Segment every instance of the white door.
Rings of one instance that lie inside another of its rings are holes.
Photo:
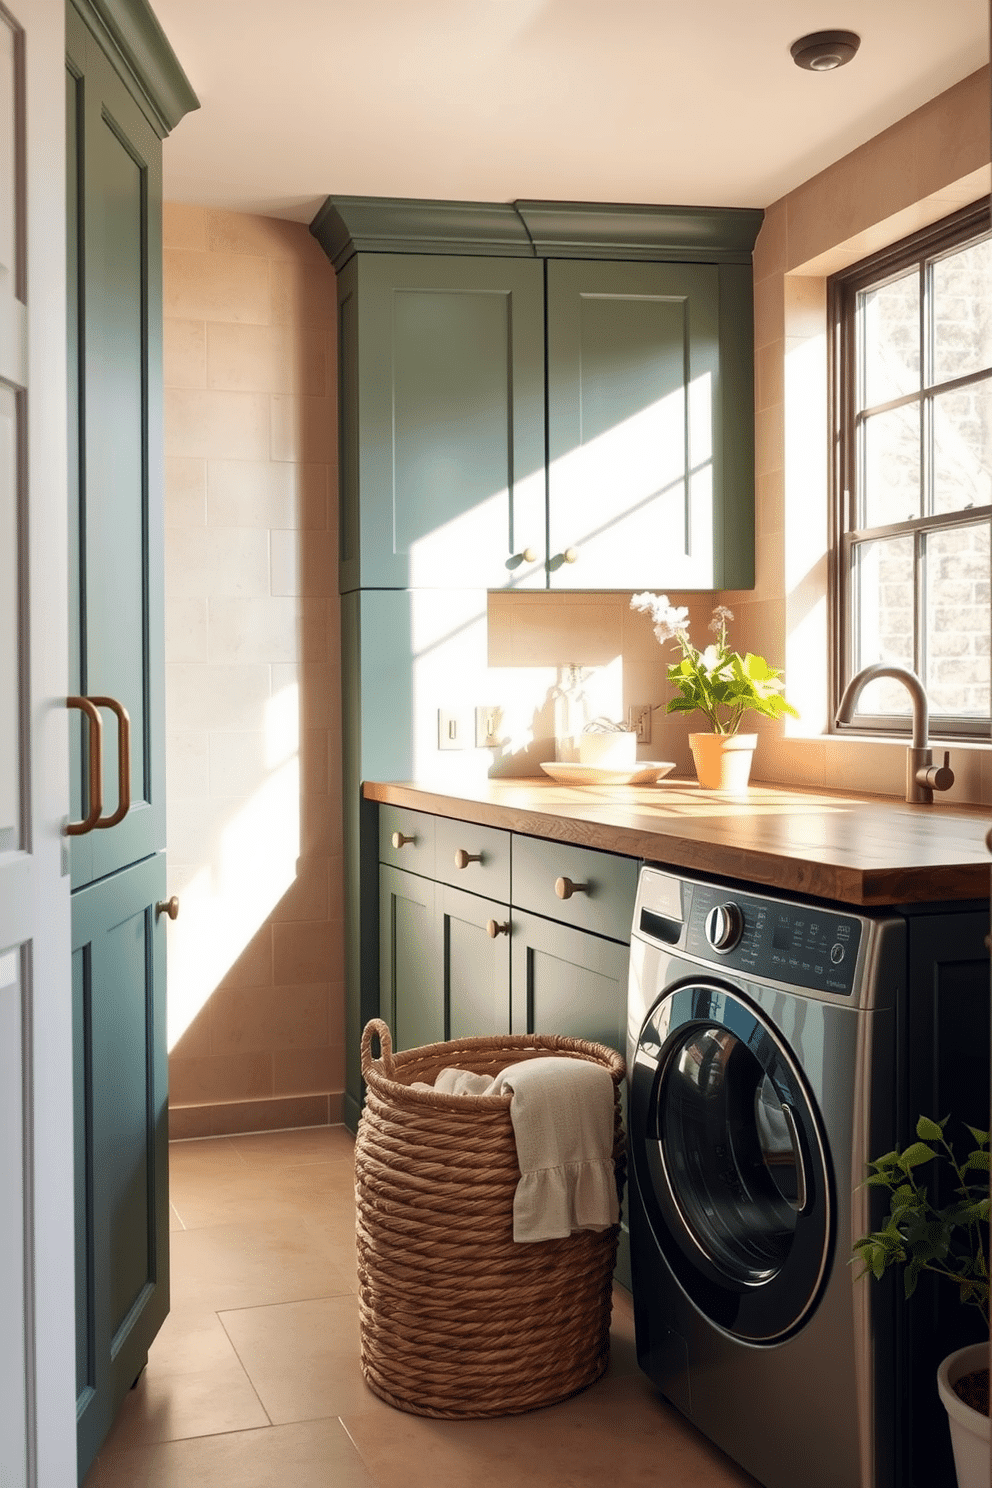
[[[68,807],[65,418],[64,0],[0,0],[0,1484],[12,1488],[71,1488],[76,1478],[74,1383],[74,1255],[69,881],[62,831]]]

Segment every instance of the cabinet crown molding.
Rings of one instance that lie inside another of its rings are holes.
[[[631,261],[678,261],[750,264],[753,247],[765,213],[760,209],[655,205],[520,201],[514,204],[539,257],[598,258]]]
[[[159,137],[164,139],[186,114],[200,107],[199,101],[154,13],[146,0],[70,0],[71,5],[98,40],[127,88],[148,118]]]
[[[343,196],[328,196],[309,227],[338,271],[357,253],[438,253],[506,257],[680,261],[750,264],[753,246],[764,215],[761,209],[534,201],[496,203]]]

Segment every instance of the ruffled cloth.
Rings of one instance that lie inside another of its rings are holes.
[[[432,1087],[418,1081],[413,1087],[454,1095],[511,1095],[510,1114],[514,1130],[521,1177],[514,1195],[514,1241],[532,1242],[565,1237],[580,1229],[604,1229],[618,1222],[619,1210],[613,1160],[614,1118],[614,1088],[611,1076],[603,1066],[581,1059],[547,1056],[512,1064],[493,1078],[453,1068],[440,1071]]]

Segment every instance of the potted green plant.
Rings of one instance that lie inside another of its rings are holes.
[[[702,713],[710,726],[707,732],[690,733],[689,742],[701,787],[737,791],[746,789],[757,735],[740,733],[741,722],[749,711],[778,720],[786,714],[796,717],[798,712],[786,701],[780,670],[770,667],[763,657],[748,652],[743,656],[729,647],[726,625],[734,616],[726,606],[715,606],[709,629],[715,638],[701,652],[690,642],[688,609],[671,605],[667,596],[645,592],[633,595],[630,608],[650,614],[658,642],[676,641],[682,657],[668,668],[668,680],[675,686],[677,695],[667,703],[667,713]]]
[[[938,1368],[938,1390],[948,1416],[959,1488],[987,1488],[989,1477],[989,1288],[988,1245],[990,1153],[988,1132],[967,1125],[973,1146],[961,1161],[944,1134],[949,1117],[939,1121],[920,1116],[916,1128],[917,1141],[900,1151],[891,1151],[871,1163],[867,1186],[887,1189],[890,1195],[889,1213],[881,1229],[864,1235],[854,1246],[854,1259],[865,1263],[861,1274],[880,1278],[889,1267],[903,1265],[905,1298],[912,1297],[922,1272],[936,1273],[957,1287],[962,1304],[973,1307],[983,1320],[982,1341],[950,1354]],[[932,1197],[934,1163],[946,1165],[954,1182],[953,1198],[941,1208]]]

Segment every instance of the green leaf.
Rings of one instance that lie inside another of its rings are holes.
[[[925,1142],[940,1141],[943,1135],[942,1125],[930,1118],[921,1116],[917,1122],[916,1135]]]
[[[981,1147],[988,1147],[990,1138],[989,1132],[980,1130],[966,1124],[966,1128],[976,1143]]]
[[[963,1170],[973,1169],[990,1172],[990,1152],[983,1150],[975,1150],[968,1154],[968,1156],[963,1166]]]
[[[900,1164],[905,1170],[909,1170],[933,1159],[936,1155],[933,1149],[924,1142],[917,1142],[904,1150],[900,1159]]]

